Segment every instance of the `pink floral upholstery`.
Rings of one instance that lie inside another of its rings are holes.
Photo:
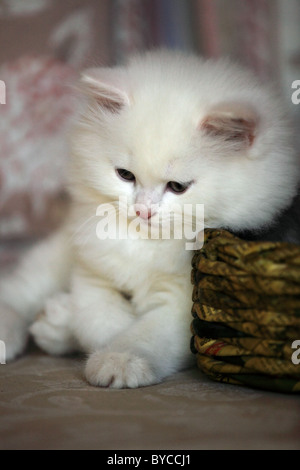
[[[68,142],[67,135],[73,115],[73,99],[71,86],[77,78],[77,72],[70,66],[50,57],[38,57],[24,56],[17,60],[6,63],[0,67],[0,75],[7,88],[6,104],[1,106],[0,135],[1,146],[0,151],[0,237],[24,236],[43,232],[53,224],[58,212],[54,207],[64,188],[66,176],[66,166],[68,158]]]

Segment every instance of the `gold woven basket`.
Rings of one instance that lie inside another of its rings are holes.
[[[282,392],[300,393],[300,345],[298,356],[294,341],[300,340],[300,246],[278,242],[248,242],[236,237],[224,230],[214,230],[210,229],[205,231],[203,248],[195,253],[193,259],[192,282],[194,284],[192,313],[194,318],[191,327],[193,336],[191,343],[192,352],[196,354],[199,368],[212,379],[223,382]]]

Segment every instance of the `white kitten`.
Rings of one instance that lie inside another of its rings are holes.
[[[17,356],[25,347],[27,326],[33,323],[30,330],[39,346],[53,354],[62,354],[80,349],[90,354],[86,367],[86,379],[93,385],[115,387],[136,387],[156,383],[168,375],[190,364],[193,358],[189,348],[192,298],[190,278],[192,252],[185,248],[186,239],[142,239],[149,227],[154,227],[167,218],[170,205],[205,204],[205,226],[228,228],[233,231],[266,228],[289,205],[296,194],[299,172],[298,162],[290,144],[290,137],[285,115],[279,100],[249,73],[226,61],[212,62],[175,52],[159,51],[134,58],[127,67],[91,69],[84,73],[81,82],[85,103],[72,139],[71,193],[73,200],[70,218],[60,232],[34,249],[23,261],[15,274],[1,283],[0,337],[6,344],[8,360]],[[96,215],[97,206],[108,203],[118,210],[118,229],[128,229],[127,208],[117,206],[120,195],[128,200],[128,206],[134,206],[142,231],[137,238],[99,240],[96,231],[99,219]],[[45,314],[36,319],[36,315],[43,307]]]

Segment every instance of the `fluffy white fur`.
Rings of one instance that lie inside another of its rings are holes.
[[[148,222],[155,225],[159,218],[168,217],[168,204],[205,204],[205,226],[228,228],[232,230],[257,229],[268,225],[291,201],[296,193],[299,172],[298,163],[290,144],[290,136],[283,107],[273,92],[259,84],[251,74],[226,61],[207,61],[175,52],[159,51],[136,57],[126,67],[91,69],[82,74],[81,91],[85,97],[82,111],[74,130],[72,141],[72,162],[70,172],[70,190],[73,202],[70,218],[60,232],[44,242],[27,255],[16,272],[0,284],[0,339],[6,343],[7,360],[13,359],[25,349],[28,325],[37,343],[50,354],[64,354],[80,348],[89,354],[86,369],[87,380],[93,385],[119,388],[149,385],[190,364],[193,359],[189,349],[192,296],[190,277],[192,251],[185,250],[185,240],[99,240],[96,235],[96,209],[102,203],[112,203],[117,207],[118,196],[127,196],[129,204],[142,204],[149,210],[154,203],[158,209]],[[184,193],[175,194],[165,188],[170,181],[191,184]],[[117,168],[130,170],[135,176],[135,182],[124,182],[116,173]],[[121,225],[128,226],[125,215],[119,207]],[[147,228],[146,216],[141,213],[141,223]],[[36,317],[42,309],[45,314]]]

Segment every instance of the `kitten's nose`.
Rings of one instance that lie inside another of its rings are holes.
[[[136,210],[136,214],[137,216],[142,218],[143,219],[148,220],[152,217],[152,213],[150,209],[147,209],[143,210]]]

